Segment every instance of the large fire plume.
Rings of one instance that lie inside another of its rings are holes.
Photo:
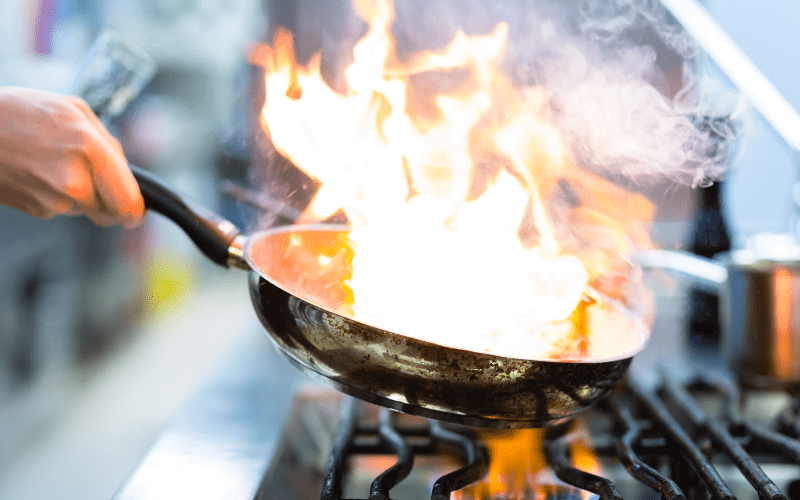
[[[348,273],[337,273],[351,303],[337,305],[339,311],[385,329],[454,347],[534,359],[608,359],[629,355],[640,348],[647,334],[648,301],[632,256],[636,248],[649,247],[648,227],[655,210],[647,198],[618,186],[607,178],[610,163],[621,164],[619,171],[660,168],[659,155],[682,165],[684,161],[613,135],[642,135],[639,129],[614,130],[615,124],[628,110],[624,98],[615,110],[603,99],[582,105],[595,114],[584,120],[580,103],[588,85],[606,85],[610,92],[627,88],[627,99],[671,111],[658,128],[666,128],[685,152],[687,129],[656,89],[597,75],[568,85],[577,100],[567,100],[543,83],[522,83],[507,72],[510,24],[499,21],[490,32],[471,36],[459,30],[441,51],[420,50],[401,56],[392,28],[396,12],[391,0],[353,0],[354,11],[368,26],[352,50],[352,63],[342,72],[344,84],[332,85],[323,77],[321,52],[302,64],[296,60],[292,33],[279,28],[270,45],[256,46],[250,59],[265,69],[266,98],[261,119],[276,151],[317,182],[319,186],[298,223],[315,223],[343,213],[349,224]],[[546,38],[554,28],[545,22],[536,27]],[[599,127],[604,129],[580,139],[588,127]],[[646,151],[644,160],[628,153],[636,149]],[[594,115],[608,113],[606,125]],[[664,138],[647,136],[655,144]],[[645,127],[652,117],[643,116]]]

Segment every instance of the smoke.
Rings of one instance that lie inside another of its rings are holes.
[[[393,30],[398,58],[403,59],[423,50],[439,51],[449,44],[460,30],[470,35],[491,33],[500,21],[510,26],[502,68],[517,86],[544,88],[550,109],[549,124],[556,128],[579,167],[610,179],[622,176],[639,185],[665,178],[684,185],[703,186],[722,177],[736,150],[736,138],[742,126],[744,100],[704,77],[697,46],[656,0],[396,0]],[[304,64],[313,53],[320,52],[323,75],[330,86],[342,94],[348,93],[343,71],[353,61],[352,48],[366,33],[366,24],[358,18],[349,2],[300,1],[294,31],[299,60]],[[258,129],[256,163],[267,163],[250,171],[254,182],[269,194],[298,208],[305,207],[318,185],[295,170],[275,152],[268,138]],[[497,158],[473,160],[488,172],[474,171],[476,177],[492,178],[498,166]],[[453,75],[432,76],[446,83]],[[259,225],[271,225],[271,221],[260,220]],[[298,183],[285,181],[300,176]]]
[[[627,33],[651,29],[663,43],[683,58],[691,60],[697,53],[696,47],[692,40],[666,11],[659,0],[582,0],[579,5],[580,13],[580,31],[597,41],[611,44],[624,38]]]
[[[698,186],[719,178],[727,167],[737,126],[729,114],[714,114],[697,106],[685,108],[668,99],[644,79],[636,79],[609,64],[606,68],[551,75],[550,81],[562,80],[554,86],[552,97],[554,107],[559,110],[554,122],[570,144],[580,163],[592,170],[607,174],[619,174],[634,179],[667,177],[677,182]],[[651,57],[643,50],[626,62],[647,61]],[[683,71],[692,71],[687,62]]]
[[[548,93],[552,125],[559,131],[582,168],[606,176],[624,176],[638,183],[667,178],[680,184],[706,185],[722,176],[731,158],[739,128],[743,102],[739,96],[725,92],[701,75],[702,67],[695,44],[657,0],[505,1],[465,1],[461,2],[408,0],[396,2],[396,20],[393,26],[399,53],[441,49],[460,29],[470,34],[489,33],[499,21],[510,26],[504,69],[519,86],[541,86]]]

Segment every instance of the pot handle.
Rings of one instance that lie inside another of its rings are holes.
[[[137,181],[144,200],[145,208],[158,212],[175,222],[189,237],[202,252],[217,264],[226,267],[245,267],[241,253],[242,233],[235,225],[188,197],[181,195],[158,176],[133,165],[128,165]]]
[[[688,278],[697,286],[713,292],[718,292],[727,281],[728,273],[726,267],[710,259],[686,252],[665,250],[646,250],[638,253],[637,258],[642,267],[647,269],[660,268],[676,272]]]

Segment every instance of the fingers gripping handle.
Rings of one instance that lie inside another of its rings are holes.
[[[160,213],[175,222],[190,238],[201,251],[213,261],[222,266],[227,267],[231,266],[231,248],[241,232],[234,224],[221,217],[187,197],[180,194],[157,176],[138,167],[131,165],[131,170],[138,183],[146,208]]]

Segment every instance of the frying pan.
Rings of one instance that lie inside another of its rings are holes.
[[[157,177],[136,167],[131,167],[141,189],[147,208],[167,216],[185,231],[203,253],[219,265],[249,269],[249,288],[256,314],[282,353],[301,370],[349,395],[403,412],[465,425],[501,428],[538,427],[559,423],[586,409],[609,393],[623,378],[632,360],[632,355],[613,360],[569,362],[512,358],[448,347],[391,332],[355,320],[347,314],[339,273],[347,271],[348,261],[347,228],[326,226],[285,226],[246,237],[231,223],[179,194]]]

